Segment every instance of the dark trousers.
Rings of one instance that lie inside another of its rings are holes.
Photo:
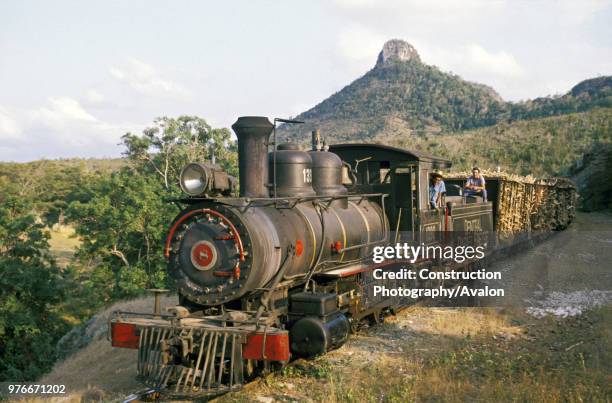
[[[475,195],[476,196],[481,196],[483,197],[483,201],[487,202],[487,193],[486,189],[480,190],[465,189],[464,194],[464,195],[469,196]]]

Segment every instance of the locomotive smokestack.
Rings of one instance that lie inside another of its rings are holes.
[[[320,151],[321,149],[321,142],[320,133],[318,129],[312,131],[311,138],[312,151]]]
[[[267,150],[269,137],[274,127],[267,117],[249,116],[240,117],[232,126],[238,140],[238,147],[240,190],[240,196],[247,197],[268,197],[269,191],[266,185],[268,178],[268,171]]]

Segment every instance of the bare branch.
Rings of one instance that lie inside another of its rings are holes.
[[[117,249],[116,245],[113,245],[113,248],[108,252],[112,255],[119,257],[125,265],[126,267],[130,267],[130,265],[127,259],[123,253]]]

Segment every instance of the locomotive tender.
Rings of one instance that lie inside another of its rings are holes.
[[[169,271],[178,288],[179,306],[161,314],[158,302],[154,314],[116,312],[111,320],[110,332],[113,346],[138,349],[138,377],[149,386],[175,395],[208,396],[239,389],[256,370],[288,362],[293,357],[311,357],[341,346],[364,318],[379,321],[382,314],[398,309],[397,302],[374,295],[372,270],[386,263],[375,265],[371,260],[373,248],[400,240],[417,243],[430,242],[425,234],[453,231],[493,231],[493,202],[449,196],[442,208],[430,209],[428,201],[429,178],[433,169],[450,169],[451,161],[425,154],[376,144],[336,144],[327,149],[321,145],[318,133],[313,133],[312,150],[305,152],[293,143],[278,144],[269,141],[275,126],[266,117],[240,117],[232,127],[238,139],[240,197],[231,197],[234,179],[214,165],[195,163],[187,165],[181,174],[181,187],[188,197],[182,200],[185,206],[170,227],[164,249]],[[424,261],[416,264],[431,268],[436,262]]]

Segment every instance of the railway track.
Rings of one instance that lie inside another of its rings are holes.
[[[138,391],[127,396],[122,400],[123,403],[136,402],[145,402],[158,401],[161,397],[161,393],[158,389],[154,388],[148,388]]]

